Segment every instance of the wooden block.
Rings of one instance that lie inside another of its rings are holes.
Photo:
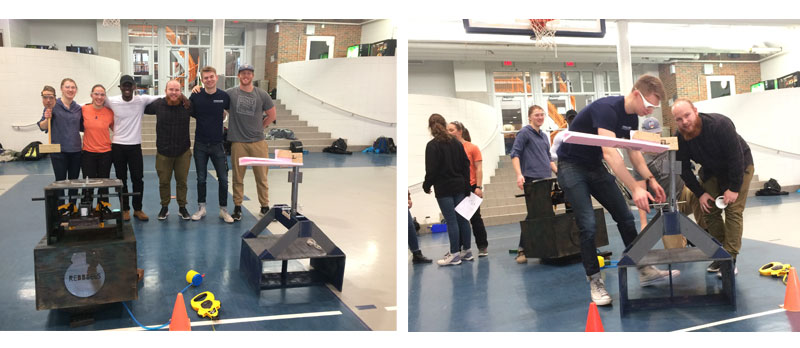
[[[71,308],[133,300],[137,299],[137,267],[136,240],[130,223],[123,226],[123,239],[116,239],[67,242],[47,245],[46,237],[42,239],[34,250],[36,310]]]
[[[669,146],[669,150],[673,150],[677,151],[679,149],[677,137],[663,137],[660,142],[662,145],[666,145]]]
[[[57,153],[61,152],[60,144],[40,144],[39,147],[39,152],[42,153]]]
[[[637,140],[649,141],[651,142],[660,143],[661,139],[660,135],[656,133],[647,132],[641,131],[632,131],[632,139]]]
[[[293,163],[303,163],[303,154],[301,153],[294,153],[289,150],[276,150],[276,158],[282,158],[291,159]]]

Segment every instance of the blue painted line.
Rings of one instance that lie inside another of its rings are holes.
[[[374,309],[378,308],[374,305],[370,304],[371,305],[365,305],[355,306],[356,308],[360,310]]]

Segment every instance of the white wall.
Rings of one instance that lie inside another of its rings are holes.
[[[23,47],[27,44],[29,44],[30,29],[26,20],[18,19],[8,19],[8,42],[6,47]]]
[[[70,45],[92,47],[96,50],[98,46],[97,33],[97,20],[93,19],[81,20],[65,20],[50,19],[46,20],[27,20],[30,32],[27,44],[46,45],[51,45],[55,43],[59,51],[66,51],[66,47]]]
[[[750,145],[754,160],[755,174],[759,175],[760,180],[775,178],[782,185],[795,185],[800,184],[800,171],[796,170],[800,165],[800,140],[797,136],[796,130],[800,127],[800,120],[796,117],[800,108],[800,88],[793,88],[741,94],[694,103],[699,112],[708,112],[719,113],[729,117],[734,122],[737,131]],[[793,153],[798,155],[786,154],[778,154],[778,150]],[[768,147],[777,150],[771,150],[763,147]]]
[[[361,34],[360,43],[365,44],[372,43],[389,39],[397,39],[396,34],[397,28],[391,19],[383,19],[381,20],[377,20],[361,26]]]
[[[397,57],[358,57],[302,61],[280,64],[277,90],[279,99],[302,120],[309,121],[309,125],[319,127],[320,132],[330,132],[333,138],[341,137],[347,139],[349,145],[372,145],[375,139],[380,136],[394,137],[400,145],[404,142],[397,138],[397,117],[396,113],[397,101]],[[350,112],[373,119],[395,124],[391,125],[351,116]],[[320,100],[346,110],[346,112],[321,104]]]
[[[118,27],[112,26],[103,26],[103,20],[95,20],[96,31],[97,33],[97,42],[122,42],[122,34],[123,30],[122,26]]]
[[[486,68],[484,62],[454,62],[453,65],[454,70],[453,72],[456,92],[487,92],[487,79]]]
[[[761,81],[778,78],[800,70],[800,51],[795,50],[765,61],[761,63]]]
[[[481,149],[483,161],[483,184],[488,183],[491,177],[496,171],[499,157],[504,154],[504,146],[503,139],[500,135],[501,119],[498,111],[492,106],[468,100],[427,95],[408,94],[408,182],[413,201],[412,214],[423,224],[425,216],[430,216],[434,221],[438,221],[440,211],[433,193],[429,195],[422,191],[421,185],[424,180],[425,170],[425,147],[432,138],[428,129],[428,119],[431,114],[436,113],[443,115],[448,122],[456,120],[461,121],[469,131],[473,142]]]
[[[421,63],[408,63],[408,94],[415,94],[433,95],[452,98],[456,97],[453,61],[425,61]]]
[[[108,87],[114,83],[120,70],[119,61],[100,56],[68,52],[8,47],[1,47],[0,52],[0,105],[3,105],[3,116],[0,122],[0,142],[8,149],[20,150],[31,141],[47,141],[46,135],[35,126],[17,130],[12,129],[11,124],[32,124],[41,118],[42,107],[40,93],[44,85],[50,85],[57,89],[57,96],[61,95],[59,87],[62,79],[68,77],[74,79],[79,87],[76,102],[83,104],[90,101],[90,89],[94,84],[101,83]],[[117,94],[112,88],[108,93],[112,95]]]

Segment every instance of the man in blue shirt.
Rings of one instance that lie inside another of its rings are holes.
[[[550,149],[549,137],[541,128],[544,122],[545,114],[543,108],[537,105],[533,105],[529,109],[528,117],[529,121],[529,125],[525,126],[517,133],[510,155],[517,178],[517,184],[520,190],[524,190],[524,184],[536,180],[551,177],[551,172],[557,172],[557,169],[551,157],[549,147]],[[516,261],[521,264],[528,262],[522,246],[522,240],[520,240]]]
[[[656,194],[655,199],[646,189],[639,186],[626,168],[623,159],[615,148],[562,143],[558,150],[558,182],[573,210],[581,238],[581,256],[590,286],[591,299],[598,305],[610,305],[611,300],[600,274],[595,241],[596,229],[591,196],[595,198],[611,215],[617,226],[626,247],[632,243],[637,235],[633,216],[612,175],[603,167],[602,160],[606,161],[613,172],[632,193],[633,201],[639,209],[649,212],[649,199],[660,202],[665,201],[665,193],[649,170],[640,151],[626,150],[636,172],[640,173]],[[661,81],[654,76],[644,75],[636,81],[630,93],[625,96],[612,96],[599,99],[581,110],[570,125],[569,130],[608,137],[629,139],[631,130],[638,130],[638,116],[648,116],[664,98],[664,90]],[[640,286],[647,286],[666,278],[671,274],[651,266],[639,267]],[[673,275],[680,273],[673,270]]]
[[[208,66],[201,69],[201,77],[204,88],[198,93],[194,93],[189,97],[194,109],[193,116],[196,120],[194,155],[197,178],[197,192],[199,209],[192,216],[192,220],[199,220],[206,215],[206,184],[208,159],[210,158],[217,174],[219,204],[220,210],[219,217],[228,223],[234,223],[233,219],[227,210],[228,188],[228,167],[223,138],[223,123],[226,109],[230,108],[230,96],[224,91],[216,88],[218,76],[214,67]]]

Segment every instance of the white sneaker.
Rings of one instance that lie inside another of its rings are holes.
[[[458,253],[452,254],[448,252],[444,257],[443,259],[437,260],[437,264],[440,266],[455,265],[461,264],[460,253]]]
[[[199,203],[199,210],[194,213],[191,217],[192,220],[195,221],[199,220],[206,215],[205,203]]]
[[[650,265],[648,266],[644,266],[638,269],[639,273],[640,286],[644,287],[652,285],[660,281],[669,279],[670,272],[665,270],[660,270],[654,266]],[[672,270],[671,274],[673,278],[680,275],[680,270]]]
[[[596,305],[600,306],[607,305],[611,304],[612,299],[608,293],[605,288],[603,279],[601,279],[598,272],[594,278],[590,278],[590,291],[592,300]]]
[[[219,217],[225,221],[227,223],[233,223],[234,221],[233,217],[228,213],[226,208],[220,208],[220,210]]]
[[[459,255],[461,260],[469,261],[473,261],[474,260],[474,256],[470,249],[466,249],[468,250],[462,250]]]
[[[733,271],[734,276],[737,275],[738,275],[738,268],[734,263],[734,273]],[[717,275],[718,278],[722,278],[722,274],[720,270],[719,272],[718,270]]]

